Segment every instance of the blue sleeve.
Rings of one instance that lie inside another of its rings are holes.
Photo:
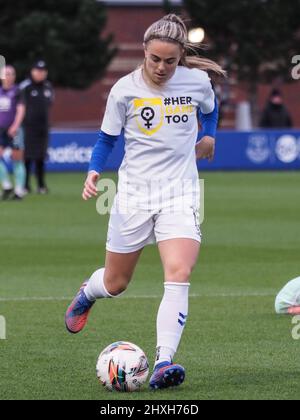
[[[89,166],[89,171],[95,170],[98,173],[102,173],[104,169],[107,159],[113,148],[116,141],[118,140],[119,136],[112,136],[107,134],[102,131],[100,131],[97,143],[94,147],[91,158]]]
[[[210,113],[206,114],[202,113],[200,109],[198,109],[198,118],[200,121],[202,126],[202,130],[200,133],[200,138],[205,136],[209,136],[215,138],[218,124],[219,111],[218,106],[217,100],[215,97],[215,106],[214,110]]]

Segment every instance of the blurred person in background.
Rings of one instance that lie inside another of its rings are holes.
[[[26,178],[25,188],[27,193],[31,192],[30,178],[31,174],[32,164],[35,163],[35,171],[37,182],[37,192],[40,194],[46,194],[48,191],[45,181],[45,162],[47,155],[49,128],[49,110],[54,98],[54,92],[51,84],[47,79],[48,74],[46,62],[40,59],[33,66],[31,70],[30,78],[24,81],[21,85],[26,107],[26,115],[24,121],[25,147],[25,156]]]
[[[25,106],[18,87],[15,83],[16,79],[16,72],[13,66],[8,65],[3,68],[3,79],[0,88],[0,182],[3,188],[2,199],[6,200],[11,198],[16,199],[22,199],[24,194],[25,176],[25,170],[23,160],[24,149],[23,134],[21,126],[25,113]],[[6,148],[12,149],[12,155],[15,184],[14,189],[11,182],[6,164],[3,160],[3,155]]]
[[[261,128],[291,128],[293,125],[291,117],[286,107],[283,102],[283,98],[281,92],[277,89],[273,89],[270,95],[270,97],[264,110],[261,119],[260,124],[259,124]]]

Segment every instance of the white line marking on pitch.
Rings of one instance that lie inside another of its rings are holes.
[[[263,297],[272,297],[276,295],[276,293],[256,293],[231,293],[209,294],[190,294],[190,298],[230,298]],[[24,302],[45,301],[70,301],[75,297],[66,297],[61,297],[15,297],[0,298],[0,302]],[[162,297],[162,295],[130,295],[128,296],[123,296],[118,299],[140,299],[138,298],[145,299],[158,299]]]

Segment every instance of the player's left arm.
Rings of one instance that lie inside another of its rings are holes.
[[[213,160],[215,152],[215,140],[218,123],[219,111],[217,99],[213,89],[210,83],[208,87],[202,108],[198,108],[198,118],[201,123],[202,128],[200,141],[196,145],[196,159],[203,159],[208,158],[210,162]]]

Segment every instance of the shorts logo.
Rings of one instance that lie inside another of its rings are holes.
[[[149,136],[153,135],[155,133],[162,127],[164,114],[163,107],[163,103],[162,98],[143,98],[139,99],[135,98],[134,101],[135,119],[136,117],[137,124],[141,132]]]

